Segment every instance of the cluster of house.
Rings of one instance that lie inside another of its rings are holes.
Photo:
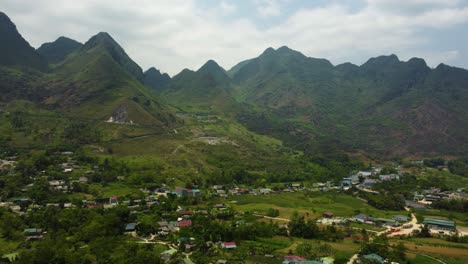
[[[377,218],[373,217],[363,214],[358,214],[349,219],[352,221],[368,224],[377,225],[388,226],[392,226],[394,227],[399,226],[409,221],[409,217],[404,215],[396,215],[392,216],[392,219],[382,218]]]
[[[380,182],[391,181],[396,180],[400,180],[400,174],[380,174],[382,169],[380,168],[373,168],[372,171],[361,171],[348,177],[343,178],[342,181],[343,189],[349,189],[351,186],[355,186],[359,188],[372,189],[374,185]]]
[[[71,160],[71,161],[64,163],[61,164],[62,168],[63,168],[63,172],[68,173],[69,173],[76,169],[79,169],[80,167],[75,161]]]
[[[319,259],[321,260],[308,260],[302,257],[295,255],[289,255],[284,257],[284,262],[283,260],[282,264],[332,264],[334,263],[334,259],[330,257],[324,257]]]
[[[30,210],[32,209],[28,206],[33,205],[33,201],[30,199],[26,197],[17,197],[12,199],[12,201],[2,202],[0,202],[0,207],[6,208],[13,212],[21,215],[24,214],[24,210]]]
[[[286,183],[283,189],[279,190],[274,190],[270,188],[240,188],[235,185],[231,186],[225,185],[213,185],[211,188],[214,194],[220,197],[237,196],[249,194],[252,195],[268,195],[282,192],[287,193],[291,193],[299,191],[302,191],[306,189],[302,183]],[[330,181],[325,183],[315,183],[311,189],[311,190],[322,191],[326,191],[332,188],[338,188],[332,184],[334,183]]]
[[[167,236],[169,233],[173,233],[177,232],[181,229],[179,228],[187,227],[191,227],[193,222],[189,219],[183,218],[184,217],[180,217],[175,221],[162,221],[158,222],[159,230],[158,228],[157,234],[158,236],[163,237]],[[190,212],[190,216],[192,214],[191,210]],[[188,213],[189,212],[185,213],[188,214]]]
[[[459,189],[455,191],[443,191],[442,192],[440,188],[432,188],[424,190],[421,192],[414,192],[414,201],[425,205],[429,205],[433,202],[438,201],[445,199],[468,199],[468,194],[464,192],[464,190],[463,189]]]
[[[399,226],[409,221],[409,217],[402,215],[396,215],[392,216],[392,219],[381,218],[377,218],[373,217],[363,214],[359,214],[349,218],[343,217],[334,217],[333,212],[323,212],[323,218],[317,220],[317,223],[322,224],[330,225],[331,224],[345,224],[349,222],[356,222],[374,225],[395,226]]]
[[[215,185],[214,185],[210,188],[213,190],[213,194],[218,195],[216,196],[227,198],[225,197],[232,196],[238,196],[247,194],[258,195],[266,195],[274,193],[273,189],[267,188],[252,189],[244,188],[240,188],[234,185],[235,186]]]
[[[179,197],[200,197],[201,195],[201,191],[198,189],[189,189],[177,186],[174,191],[173,194],[177,195]]]
[[[34,204],[33,200],[30,199],[26,197],[17,197],[12,199],[12,201],[4,202],[0,202],[0,207],[6,208],[10,210],[12,212],[22,215],[34,209],[37,209],[43,207],[42,205]],[[55,206],[57,207],[68,208],[73,208],[76,206],[71,203],[48,203],[44,205],[47,207]]]
[[[189,253],[193,251],[195,247],[195,238],[180,237],[177,242],[179,247],[183,246],[185,253]],[[238,248],[235,242],[220,242],[214,243],[210,241],[206,243],[206,247],[210,248],[215,246],[219,248],[231,250]],[[175,248],[171,247],[165,251],[160,254],[161,259],[166,262],[170,262],[171,258],[179,251]],[[219,259],[215,264],[227,264],[228,260]],[[180,263],[189,264],[194,263],[190,259],[186,258]]]

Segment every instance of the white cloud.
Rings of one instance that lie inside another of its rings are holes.
[[[221,12],[226,15],[232,14],[233,13],[237,10],[237,6],[234,4],[230,3],[226,1],[221,1],[220,6]]]
[[[276,0],[258,0],[256,1],[257,5],[257,10],[260,15],[264,17],[266,17],[277,16],[281,14],[281,10],[280,3]]]
[[[226,0],[207,8],[201,8],[197,0],[144,0],[136,2],[131,0],[89,0],[73,1],[45,0],[2,0],[2,10],[16,23],[19,30],[30,43],[36,47],[45,42],[51,41],[62,35],[84,42],[99,31],[109,32],[125,49],[130,56],[145,69],[154,66],[174,75],[184,68],[196,69],[209,59],[214,59],[227,68],[244,59],[258,56],[266,47],[287,45],[310,56],[330,58],[335,64],[350,60],[355,63],[361,63],[371,56],[394,53],[418,56],[423,55],[434,65],[438,61],[451,62],[464,52],[440,52],[440,50],[457,50],[453,48],[444,48],[434,47],[432,52],[420,53],[421,46],[430,46],[432,40],[426,31],[445,29],[458,25],[468,24],[468,7],[457,0],[440,1],[432,0],[368,0],[367,5],[360,9],[354,10],[336,0],[319,7],[301,8],[288,17],[281,13],[280,7],[291,0],[258,0],[252,4],[254,8],[264,6],[264,15],[277,16],[275,24],[260,29],[254,17],[244,18],[232,16],[239,7]],[[399,5],[409,7],[404,11],[390,8]],[[265,8],[272,5],[278,10]],[[230,14],[231,19],[226,19],[226,14]]]
[[[417,13],[435,9],[440,8],[456,7],[460,4],[461,0],[367,0],[369,7],[372,7],[384,12],[410,13]]]

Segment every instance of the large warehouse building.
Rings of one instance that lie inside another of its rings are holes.
[[[433,218],[425,218],[423,222],[423,224],[426,224],[430,227],[428,228],[434,229],[445,230],[454,231],[456,228],[456,224],[454,221],[441,219]]]

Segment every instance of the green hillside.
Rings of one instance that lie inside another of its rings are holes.
[[[51,64],[55,64],[61,62],[69,55],[73,52],[79,49],[83,45],[76,41],[62,36],[53,42],[47,43],[42,44],[36,51]]]
[[[273,135],[296,144],[304,141],[316,146],[335,142],[339,147],[352,151],[362,151],[393,155],[398,154],[433,154],[440,153],[459,155],[466,152],[466,137],[464,132],[468,126],[465,98],[468,94],[468,71],[443,65],[431,70],[422,59],[414,58],[406,62],[401,61],[394,55],[372,58],[361,66],[346,64],[334,66],[326,60],[309,58],[296,51],[283,47],[276,50],[270,48],[258,57],[238,64],[228,72],[236,84],[235,96],[237,100],[255,105],[254,111],[245,111],[239,116],[240,120],[256,131]]]
[[[139,66],[130,59],[119,45],[106,33],[99,33],[84,44],[82,48],[70,56],[49,75],[45,79],[47,90],[42,103],[46,105],[61,109],[66,113],[76,116],[103,120],[107,120],[118,112],[126,116],[118,122],[131,122],[146,125],[167,125],[176,119],[158,101],[145,86],[136,79],[143,75]]]
[[[347,151],[389,155],[463,155],[467,152],[468,104],[468,71],[444,65],[431,70],[422,59],[413,58],[406,62],[400,61],[396,55],[378,56],[359,66],[348,63],[334,66],[327,60],[308,57],[285,46],[277,49],[268,48],[259,56],[239,63],[227,72],[211,59],[196,71],[184,70],[172,78],[151,67],[145,74],[108,33],[100,32],[82,45],[63,36],[54,42],[44,44],[37,52],[23,39],[7,16],[1,14],[1,34],[6,37],[0,47],[2,53],[0,69],[0,100],[4,107],[14,100],[26,100],[41,108],[68,118],[91,120],[102,129],[112,131],[104,122],[151,127],[148,131],[142,128],[134,131],[119,126],[115,133],[106,134],[107,138],[115,139],[155,133],[161,129],[177,127],[184,122],[174,114],[202,116],[215,115],[234,125],[245,127],[251,132],[280,140],[287,146],[307,153],[326,152],[331,148]],[[46,57],[53,67],[48,72],[45,60],[38,53]]]
[[[206,63],[197,71],[185,70],[173,77],[168,87],[161,92],[161,96],[169,103],[186,112],[215,113],[224,113],[227,115],[233,114],[238,107],[238,104],[232,95],[232,85],[231,80],[223,69],[215,62],[211,60]]]
[[[153,67],[151,67],[151,68],[144,72],[144,74],[143,83],[147,86],[152,88],[156,91],[160,91],[166,87],[169,83],[171,79],[169,75],[166,73],[161,73],[160,71]]]

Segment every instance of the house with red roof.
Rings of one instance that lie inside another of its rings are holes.
[[[178,213],[180,216],[189,216],[193,215],[193,211],[189,210],[179,210]]]
[[[237,246],[235,242],[226,242],[222,243],[222,248],[227,249],[236,249],[237,247]]]
[[[192,225],[192,221],[190,220],[182,220],[178,222],[178,227],[191,227]]]
[[[328,211],[329,212],[324,212],[323,215],[323,217],[330,218],[331,218],[335,215],[333,213]]]

